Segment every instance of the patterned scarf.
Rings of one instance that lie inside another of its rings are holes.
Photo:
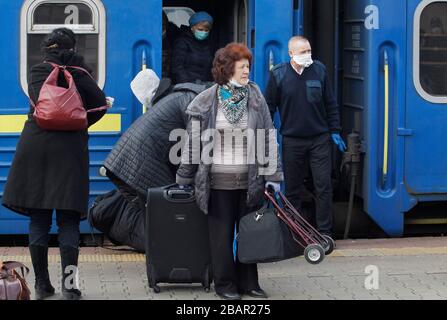
[[[218,95],[218,104],[228,122],[233,125],[238,124],[241,120],[247,111],[248,95],[248,90],[246,86],[240,87],[236,87],[230,84],[219,86]]]

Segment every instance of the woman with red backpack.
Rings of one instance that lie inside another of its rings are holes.
[[[79,249],[80,221],[87,216],[89,191],[89,170],[88,127],[100,120],[106,111],[102,108],[97,111],[85,114],[85,127],[67,126],[67,129],[50,130],[37,122],[36,112],[45,97],[52,96],[49,84],[50,74],[55,74],[55,65],[62,66],[56,81],[58,91],[67,88],[74,88],[73,81],[77,92],[76,99],[86,110],[106,106],[107,102],[105,95],[93,79],[89,73],[89,67],[85,65],[83,57],[76,53],[76,36],[71,30],[64,28],[55,30],[46,37],[42,44],[44,56],[43,62],[32,67],[28,80],[28,91],[31,102],[30,112],[19,141],[5,188],[2,204],[13,211],[30,217],[29,240],[29,247],[36,279],[35,286],[36,299],[42,299],[54,295],[55,290],[51,284],[48,271],[48,245],[50,238],[49,234],[52,223],[53,210],[56,210],[56,217],[62,269],[62,294],[65,299],[79,299],[81,294],[76,282]]]

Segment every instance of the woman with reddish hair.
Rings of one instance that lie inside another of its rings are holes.
[[[197,96],[188,107],[186,112],[189,116],[187,148],[183,150],[181,164],[177,172],[177,183],[182,186],[195,185],[197,202],[202,211],[208,215],[212,265],[216,294],[225,299],[238,301],[243,293],[256,298],[267,298],[266,294],[259,286],[257,268],[256,264],[241,264],[233,254],[234,231],[243,216],[256,210],[262,204],[264,187],[272,186],[277,192],[283,177],[278,157],[276,135],[266,102],[258,86],[249,80],[250,67],[252,59],[251,51],[244,44],[232,43],[217,51],[213,64],[212,73],[217,84]],[[256,149],[260,144],[269,152],[268,156]],[[263,128],[265,135],[258,135]]]

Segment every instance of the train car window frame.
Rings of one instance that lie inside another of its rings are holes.
[[[106,10],[101,0],[25,0],[21,10],[20,25],[20,80],[22,88],[25,94],[28,95],[28,35],[40,35],[49,33],[52,30],[61,27],[66,27],[71,29],[78,35],[86,35],[93,34],[98,36],[98,59],[97,80],[99,88],[104,88],[105,83],[106,65]],[[44,4],[81,4],[86,6],[91,10],[92,16],[92,24],[87,24],[68,25],[66,24],[33,24],[34,20],[34,13],[37,8]]]
[[[443,104],[447,103],[447,92],[442,95],[434,95],[427,92],[423,87],[421,81],[421,52],[420,54],[421,46],[421,18],[424,11],[428,6],[434,3],[443,3],[447,6],[447,1],[443,0],[423,0],[418,6],[415,11],[414,18],[413,29],[413,79],[414,85],[417,91],[421,97],[429,102],[439,104]]]
[[[243,40],[242,41],[246,46],[248,42],[248,5],[247,0],[240,0],[234,2],[234,41],[237,42],[241,42],[240,40],[240,36],[239,32],[240,28],[239,21],[240,8],[242,4],[244,5],[245,23],[243,27],[245,31],[245,35]]]

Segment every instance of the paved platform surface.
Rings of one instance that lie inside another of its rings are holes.
[[[261,286],[273,300],[442,300],[447,300],[447,238],[424,238],[342,241],[337,241],[337,250],[318,265],[310,265],[302,257],[278,263],[259,265],[259,276]],[[118,250],[97,247],[81,249],[79,270],[80,278],[80,286],[83,293],[83,299],[94,300],[212,300],[220,298],[212,292],[206,293],[199,285],[161,285],[163,291],[157,295],[148,287],[145,265],[145,256],[119,247]],[[20,261],[31,267],[28,249],[20,247],[0,247],[0,261]],[[51,248],[49,261],[50,277],[58,293],[60,291],[60,262],[58,248]],[[30,287],[34,287],[34,276],[31,270],[28,280]],[[61,299],[59,294],[51,299]]]

